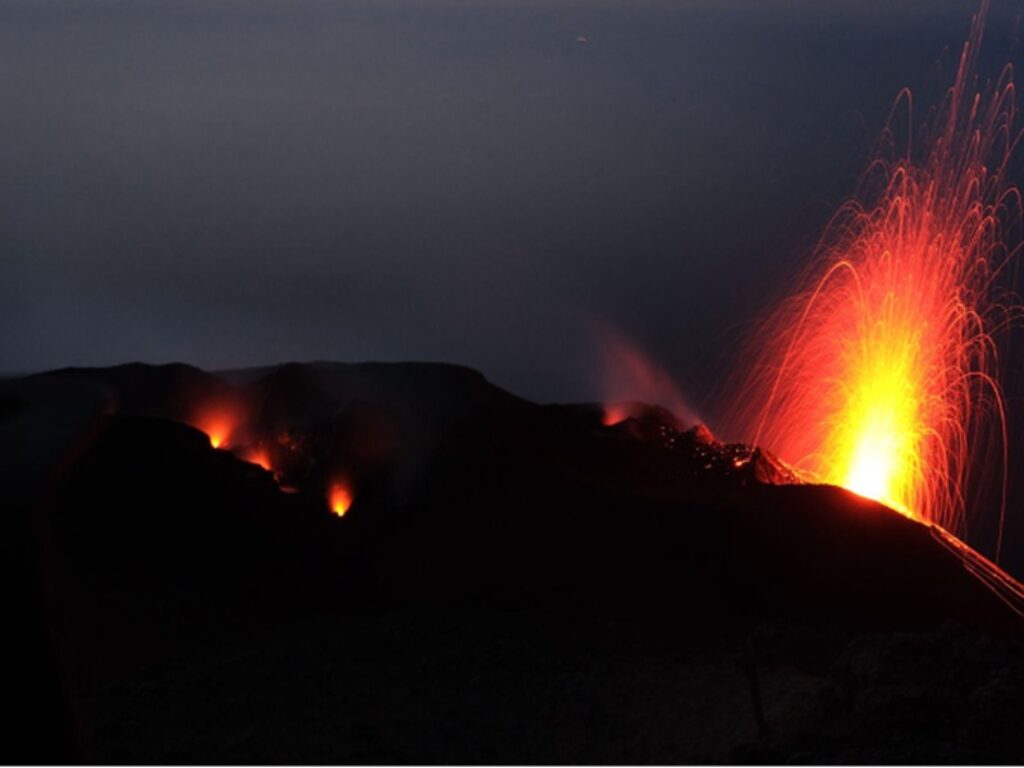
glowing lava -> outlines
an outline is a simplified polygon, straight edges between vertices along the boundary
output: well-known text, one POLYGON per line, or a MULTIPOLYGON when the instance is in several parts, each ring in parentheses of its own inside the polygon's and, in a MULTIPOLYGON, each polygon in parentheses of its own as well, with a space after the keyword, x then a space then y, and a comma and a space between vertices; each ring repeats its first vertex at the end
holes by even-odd
POLYGON ((211 413, 198 420, 195 426, 208 436, 211 446, 215 448, 226 448, 234 427, 234 418, 224 413, 211 413))
POLYGON ((333 514, 342 517, 347 513, 351 506, 353 501, 353 496, 351 490, 345 485, 341 483, 335 483, 330 486, 328 497, 329 506, 333 514))
POLYGON ((268 455, 266 451, 262 449, 257 449, 251 451, 245 455, 245 460, 262 468, 267 471, 272 471, 272 466, 268 455))
POLYGON ((897 140, 892 117, 905 107, 909 137, 911 93, 900 93, 875 160, 864 175, 857 197, 843 205, 828 226, 804 290, 771 316, 754 340, 753 357, 758 361, 741 401, 756 403, 738 418, 744 436, 775 451, 810 479, 839 485, 889 505, 914 518, 936 524, 966 540, 969 526, 968 512, 988 506, 998 510, 998 521, 985 520, 997 559, 1001 543, 1006 467, 1005 414, 997 373, 996 335, 1019 313, 1005 288, 1007 266, 1019 252, 1020 194, 1007 180, 1007 168, 1017 140, 1012 72, 1008 66, 995 84, 980 93, 973 73, 986 7, 983 3, 961 55, 955 80, 917 145, 897 140), (979 466, 1002 467, 1003 490, 972 488, 970 474, 979 466))
POLYGON ((631 414, 628 408, 625 404, 615 403, 607 403, 603 405, 602 414, 602 424, 605 426, 614 426, 624 421, 629 418, 631 414))

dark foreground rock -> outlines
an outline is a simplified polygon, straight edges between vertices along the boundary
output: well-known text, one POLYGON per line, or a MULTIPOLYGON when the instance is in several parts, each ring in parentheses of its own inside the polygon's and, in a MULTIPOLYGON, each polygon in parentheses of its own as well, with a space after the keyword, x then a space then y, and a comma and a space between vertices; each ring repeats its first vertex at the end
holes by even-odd
POLYGON ((59 753, 97 762, 897 762, 1021 762, 1015 728, 1023 711, 1019 618, 925 527, 839 489, 795 485, 784 466, 753 448, 727 445, 652 408, 607 427, 597 406, 537 406, 504 393, 475 372, 453 366, 316 364, 214 376, 182 366, 64 372, 5 383, 1 433, 9 501, 7 548, 15 655, 7 654, 9 696, 37 702, 25 722, 51 729, 47 742, 12 729, 10 758, 32 761, 59 753), (212 402, 233 417, 227 449, 217 450, 193 424, 212 402), (342 519, 330 514, 326 491, 339 476, 352 487, 354 502, 342 519), (269 457, 270 471, 245 459, 257 449, 269 457), (42 744, 65 744, 63 753, 44 752, 42 744))

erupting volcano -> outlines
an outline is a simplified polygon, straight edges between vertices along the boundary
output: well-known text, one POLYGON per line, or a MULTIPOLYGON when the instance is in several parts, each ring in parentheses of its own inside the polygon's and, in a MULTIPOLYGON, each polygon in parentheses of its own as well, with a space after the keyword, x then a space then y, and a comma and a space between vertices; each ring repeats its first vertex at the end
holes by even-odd
POLYGON ((76 2, 0 3, 0 56, 7 65, 0 240, 4 247, 0 391, 1 582, 4 619, 5 764, 503 765, 1024 764, 1024 480, 1018 453, 1024 440, 1024 308, 1016 295, 1024 217, 1014 72, 1001 53, 1024 0, 889 2, 522 2, 518 0, 76 2), (801 280, 789 285, 775 267, 786 254, 801 257, 801 280), (747 349, 726 343, 763 306, 747 349), (850 112, 877 121, 867 136, 845 123, 850 112), (824 233, 804 254, 791 244, 824 233), (949 49, 948 72, 932 66, 949 49))
POLYGON ((884 503, 917 520, 934 524, 1000 556, 1006 490, 982 487, 997 475, 1006 483, 1006 414, 998 376, 998 338, 1019 311, 1005 289, 1007 272, 1019 250, 1020 194, 1008 179, 1008 168, 1020 135, 1015 125, 1015 93, 1012 70, 1008 65, 995 83, 979 90, 975 68, 987 6, 983 5, 964 44, 952 86, 915 140, 910 90, 901 92, 857 195, 840 208, 827 227, 804 289, 766 321, 755 339, 757 363, 742 397, 756 406, 740 416, 743 437, 774 451, 810 480, 838 485, 884 503), (906 114, 905 138, 898 139, 897 116, 906 114), (998 520, 983 519, 986 504, 997 510, 998 520), (980 478, 978 467, 1000 469, 980 478))

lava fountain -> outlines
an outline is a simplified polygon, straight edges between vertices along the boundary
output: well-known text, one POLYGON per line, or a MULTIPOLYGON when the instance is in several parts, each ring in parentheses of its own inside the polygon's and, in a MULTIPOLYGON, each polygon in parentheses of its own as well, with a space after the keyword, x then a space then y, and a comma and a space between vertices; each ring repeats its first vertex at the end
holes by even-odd
POLYGON ((1008 268, 1020 248, 1021 197, 1009 180, 1008 167, 1020 135, 1015 127, 1015 96, 1012 67, 1007 66, 996 81, 979 90, 975 67, 987 6, 984 2, 963 48, 953 83, 913 142, 911 93, 905 89, 896 100, 876 153, 853 198, 841 206, 827 226, 801 291, 765 321, 754 338, 755 365, 740 400, 755 404, 737 417, 744 437, 772 449, 810 480, 838 485, 884 503, 919 521, 935 524, 967 541, 973 503, 972 474, 983 468, 1000 467, 1002 488, 991 508, 998 508, 994 548, 997 559, 1001 545, 1006 476, 1006 418, 997 369, 999 333, 1018 315, 1018 306, 1006 289, 1008 268), (896 116, 906 114, 906 139, 897 141, 896 116))

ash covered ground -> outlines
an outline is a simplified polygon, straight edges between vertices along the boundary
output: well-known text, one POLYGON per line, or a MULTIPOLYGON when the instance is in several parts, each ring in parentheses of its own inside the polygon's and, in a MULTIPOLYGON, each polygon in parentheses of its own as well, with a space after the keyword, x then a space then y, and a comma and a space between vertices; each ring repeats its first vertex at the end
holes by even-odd
POLYGON ((3 539, 8 612, 7 696, 22 705, 5 722, 8 761, 339 763, 1022 762, 1018 731, 1024 709, 1024 668, 1018 615, 929 530, 884 507, 835 488, 800 485, 780 462, 753 447, 721 444, 706 430, 655 407, 633 403, 621 422, 609 426, 601 405, 538 405, 503 392, 473 370, 447 365, 317 363, 213 374, 183 365, 64 370, 2 383, 0 409, 7 534, 3 539), (200 427, 212 410, 230 415, 225 445, 216 450, 200 427), (354 500, 342 518, 330 512, 327 493, 334 482, 345 482, 354 500), (270 469, 247 461, 258 452, 270 469))

